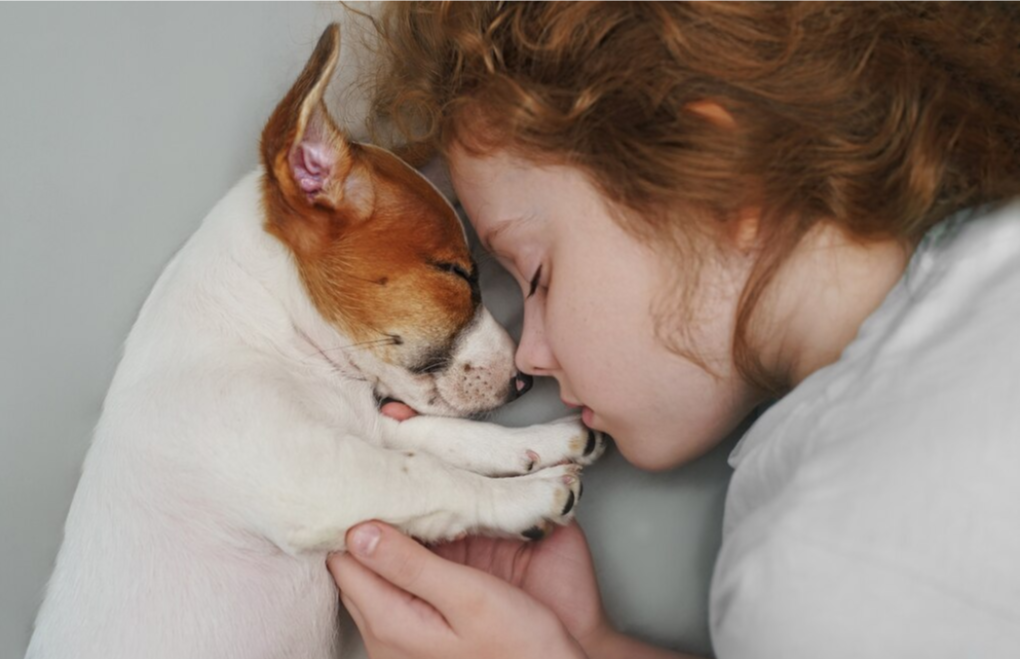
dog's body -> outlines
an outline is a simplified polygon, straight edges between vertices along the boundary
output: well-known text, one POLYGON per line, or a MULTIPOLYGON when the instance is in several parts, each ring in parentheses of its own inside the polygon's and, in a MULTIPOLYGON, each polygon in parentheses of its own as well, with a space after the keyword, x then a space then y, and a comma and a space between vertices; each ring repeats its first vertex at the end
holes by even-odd
POLYGON ((525 429, 508 429, 451 417, 487 410, 517 396, 512 342, 478 301, 476 275, 452 209, 411 170, 380 149, 338 141, 328 117, 313 117, 336 60, 337 32, 332 27, 263 135, 264 168, 243 179, 217 206, 164 271, 137 319, 108 395, 69 515, 63 543, 29 649, 28 658, 314 658, 335 656, 338 595, 323 562, 326 552, 342 550, 345 530, 364 519, 382 519, 422 539, 437 540, 472 531, 512 535, 569 518, 580 491, 576 465, 597 458, 602 442, 573 419, 525 429), (383 249, 369 237, 391 221, 394 207, 418 218, 436 239, 388 237, 383 249), (376 398, 391 395, 431 414, 400 423, 379 415, 376 398), (315 218, 329 211, 328 226, 315 218))

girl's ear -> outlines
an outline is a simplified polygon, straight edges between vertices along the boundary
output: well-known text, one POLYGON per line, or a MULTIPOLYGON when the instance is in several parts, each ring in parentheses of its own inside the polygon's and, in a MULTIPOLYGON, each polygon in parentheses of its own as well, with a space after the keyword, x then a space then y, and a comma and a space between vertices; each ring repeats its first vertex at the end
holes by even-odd
POLYGON ((737 124, 731 113, 717 102, 706 99, 690 103, 685 106, 685 109, 700 116, 719 128, 730 129, 734 128, 737 124))
POLYGON ((761 209, 757 207, 745 207, 739 211, 735 220, 729 225, 729 238, 733 246, 739 251, 746 254, 756 250, 759 246, 760 223, 761 217, 761 209))
MULTIPOLYGON (((760 230, 761 208, 757 206, 748 206, 739 210, 735 219, 726 224, 725 235, 732 247, 745 254, 754 250, 759 246, 760 230)), ((690 103, 685 106, 686 110, 701 117, 717 128, 725 130, 734 130, 737 126, 736 121, 731 113, 718 102, 708 99, 704 99, 690 103)))

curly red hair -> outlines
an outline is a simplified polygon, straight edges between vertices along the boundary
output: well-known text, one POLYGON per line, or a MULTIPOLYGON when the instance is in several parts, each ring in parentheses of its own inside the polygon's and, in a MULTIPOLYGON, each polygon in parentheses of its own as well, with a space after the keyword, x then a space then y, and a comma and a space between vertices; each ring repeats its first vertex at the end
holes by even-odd
MULTIPOLYGON (((760 209, 761 250, 739 306, 734 343, 735 363, 748 380, 778 394, 787 384, 765 371, 746 342, 754 309, 775 272, 816 222, 833 221, 861 240, 893 238, 909 245, 940 220, 959 210, 1020 195, 1020 13, 1013 3, 911 3, 405 2, 388 4, 376 24, 385 44, 373 104, 375 121, 393 123, 408 141, 445 154, 455 142, 475 152, 503 148, 533 160, 579 167, 612 203, 625 210, 620 221, 639 236, 669 239, 686 265, 699 250, 691 247, 695 231, 725 226, 747 207, 760 209), (734 120, 730 125, 696 110, 707 101, 722 108, 734 120)), ((678 295, 689 302, 693 287, 678 295)))

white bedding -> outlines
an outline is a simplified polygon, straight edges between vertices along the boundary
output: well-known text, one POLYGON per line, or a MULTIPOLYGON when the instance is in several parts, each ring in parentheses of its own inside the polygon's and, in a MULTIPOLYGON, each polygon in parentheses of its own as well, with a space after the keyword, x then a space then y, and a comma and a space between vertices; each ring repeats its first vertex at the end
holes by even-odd
POLYGON ((933 230, 920 245, 903 279, 866 323, 838 362, 817 372, 761 417, 730 458, 736 469, 726 507, 724 546, 717 565, 712 597, 713 638, 718 656, 725 659, 956 658, 1014 658, 1020 656, 1020 236, 1020 202, 968 223, 949 221, 933 230))

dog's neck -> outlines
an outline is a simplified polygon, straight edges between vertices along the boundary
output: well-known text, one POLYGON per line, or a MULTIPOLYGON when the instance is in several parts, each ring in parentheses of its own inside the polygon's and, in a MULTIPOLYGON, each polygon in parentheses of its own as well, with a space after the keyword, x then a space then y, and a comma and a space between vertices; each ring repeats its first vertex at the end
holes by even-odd
POLYGON ((301 279, 291 253, 283 243, 264 229, 265 215, 260 203, 262 173, 260 169, 245 177, 209 216, 203 228, 216 234, 212 243, 222 250, 220 258, 229 256, 233 263, 250 281, 250 293, 258 297, 260 288, 263 300, 259 305, 244 305, 244 312, 251 330, 276 351, 303 364, 318 364, 353 379, 361 379, 361 373, 349 357, 347 352, 350 341, 322 317, 315 308, 301 279))

